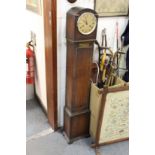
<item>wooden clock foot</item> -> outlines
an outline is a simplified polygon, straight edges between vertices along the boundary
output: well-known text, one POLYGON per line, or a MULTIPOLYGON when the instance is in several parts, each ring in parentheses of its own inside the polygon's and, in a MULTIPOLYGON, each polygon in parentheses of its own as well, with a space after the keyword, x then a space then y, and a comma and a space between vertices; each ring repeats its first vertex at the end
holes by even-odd
POLYGON ((86 137, 89 137, 89 126, 90 112, 89 110, 85 110, 81 112, 71 113, 66 107, 65 109, 65 122, 64 131, 64 135, 68 143, 72 143, 76 140, 86 137))

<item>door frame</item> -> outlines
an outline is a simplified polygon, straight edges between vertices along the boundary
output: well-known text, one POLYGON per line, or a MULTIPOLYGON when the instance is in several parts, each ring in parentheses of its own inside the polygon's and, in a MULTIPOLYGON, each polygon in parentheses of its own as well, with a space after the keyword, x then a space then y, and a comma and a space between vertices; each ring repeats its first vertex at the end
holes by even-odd
POLYGON ((57 0, 43 0, 44 19, 44 29, 45 47, 45 54, 46 78, 46 82, 47 100, 47 112, 48 120, 53 129, 55 130, 58 128, 57 115, 57 0))

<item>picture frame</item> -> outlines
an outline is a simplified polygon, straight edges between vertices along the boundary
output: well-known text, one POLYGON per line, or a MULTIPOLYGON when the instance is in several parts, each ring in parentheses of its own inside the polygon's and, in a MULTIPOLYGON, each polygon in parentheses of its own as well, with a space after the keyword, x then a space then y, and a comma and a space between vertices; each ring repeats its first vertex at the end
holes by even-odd
POLYGON ((99 17, 107 17, 122 16, 128 16, 129 10, 129 0, 93 0, 95 1, 94 4, 94 10, 98 13, 99 17))
POLYGON ((129 83, 127 83, 121 79, 117 77, 115 83, 115 85, 108 87, 103 88, 105 89, 98 88, 95 83, 91 83, 90 102, 90 110, 91 114, 90 119, 90 135, 92 139, 92 142, 91 147, 95 147, 95 148, 103 145, 110 144, 118 142, 125 141, 129 139, 129 83))
POLYGON ((38 14, 41 15, 41 0, 26 0, 26 9, 38 14))

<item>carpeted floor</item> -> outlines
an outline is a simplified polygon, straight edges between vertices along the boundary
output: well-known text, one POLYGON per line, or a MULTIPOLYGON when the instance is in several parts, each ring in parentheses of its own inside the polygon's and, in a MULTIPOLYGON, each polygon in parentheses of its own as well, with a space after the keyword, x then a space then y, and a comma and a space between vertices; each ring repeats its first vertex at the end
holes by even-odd
MULTIPOLYGON (((79 140, 69 145, 62 134, 58 132, 54 132, 52 133, 48 133, 46 134, 33 139, 33 138, 27 141, 26 152, 27 155, 95 155, 95 151, 90 146, 91 142, 91 138, 87 138, 79 140)), ((27 137, 31 136, 31 137, 39 132, 43 131, 50 128, 48 127, 50 127, 47 121, 46 115, 43 112, 41 108, 34 99, 33 101, 27 103, 27 108, 26 112, 27 116, 26 115, 27 121, 27 125, 26 130, 27 128, 27 134, 26 132, 27 137)), ((124 141, 126 142, 122 142, 109 145, 103 146, 99 148, 99 151, 101 155, 129 155, 129 141, 124 141)))
POLYGON ((39 104, 38 102, 37 104, 37 100, 33 99, 32 100, 26 101, 26 137, 29 137, 46 129, 51 128, 48 122, 47 116, 45 114, 39 104))
MULTIPOLYGON (((64 138, 61 133, 56 132, 40 138, 39 138, 35 140, 30 140, 32 141, 27 142, 27 155, 95 155, 95 150, 90 147, 91 141, 91 139, 89 138, 79 140, 69 145, 64 138)), ((109 145, 103 146, 99 148, 99 151, 101 155, 129 155, 128 145, 129 145, 128 141, 124 142, 122 142, 109 145)))

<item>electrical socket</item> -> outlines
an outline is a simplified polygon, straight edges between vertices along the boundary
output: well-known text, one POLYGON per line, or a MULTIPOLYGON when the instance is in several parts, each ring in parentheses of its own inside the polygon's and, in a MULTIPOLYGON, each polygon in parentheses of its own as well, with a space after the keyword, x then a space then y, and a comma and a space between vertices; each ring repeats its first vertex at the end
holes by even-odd
POLYGON ((36 46, 36 35, 32 30, 31 32, 31 37, 32 45, 36 46))

